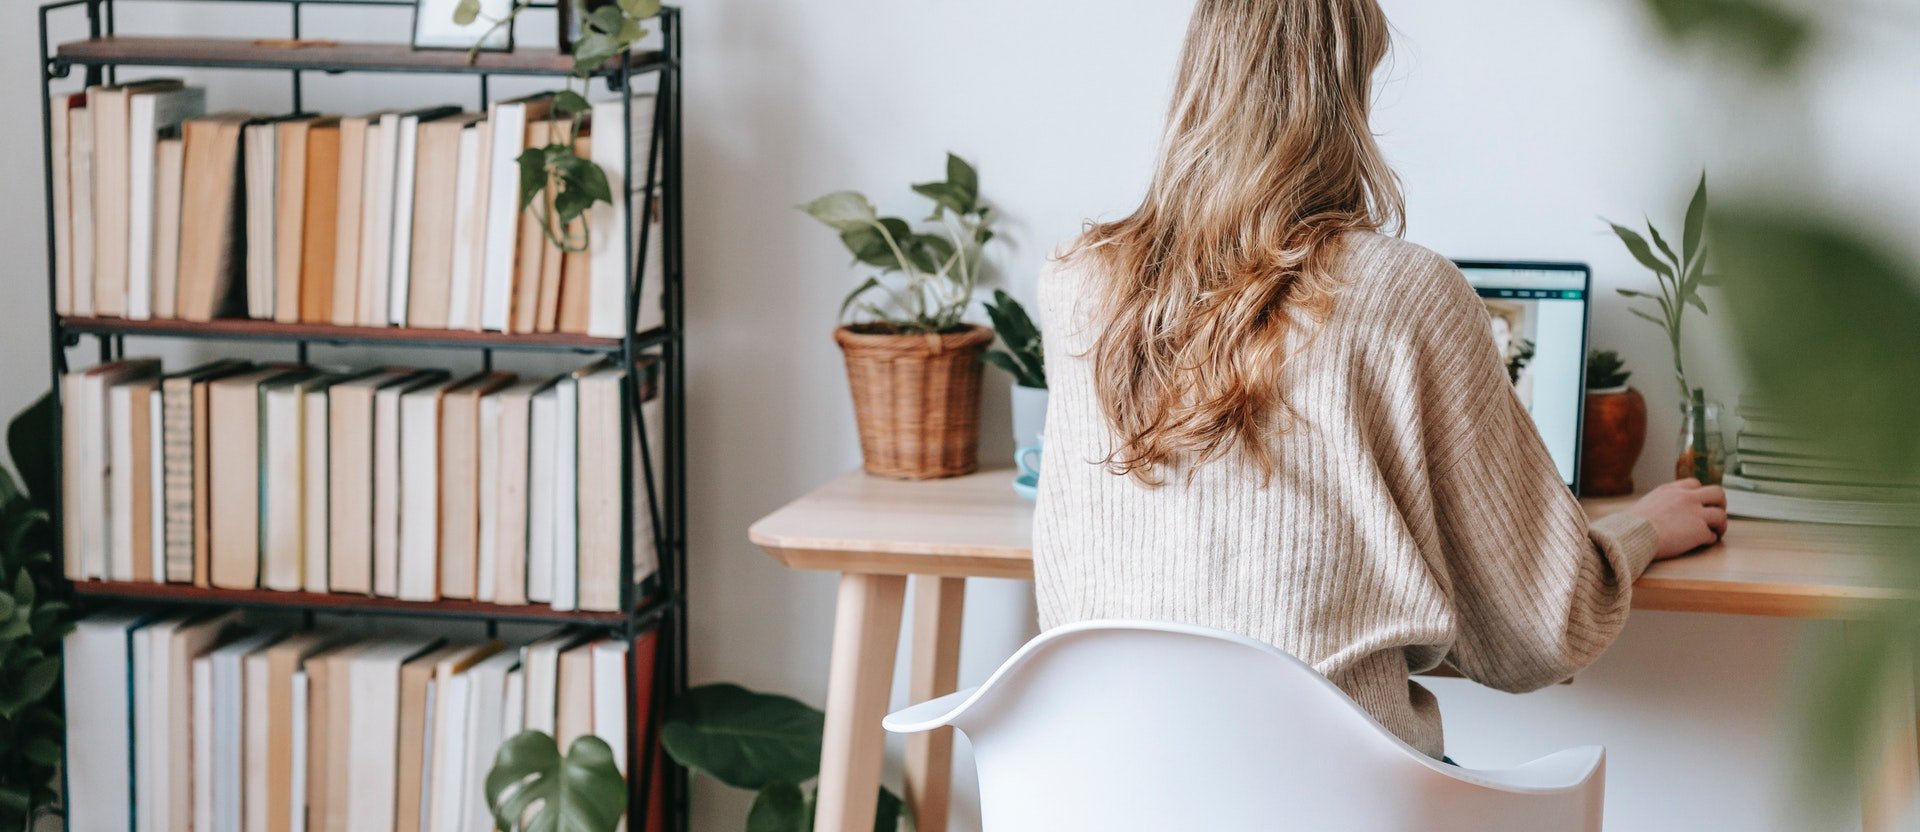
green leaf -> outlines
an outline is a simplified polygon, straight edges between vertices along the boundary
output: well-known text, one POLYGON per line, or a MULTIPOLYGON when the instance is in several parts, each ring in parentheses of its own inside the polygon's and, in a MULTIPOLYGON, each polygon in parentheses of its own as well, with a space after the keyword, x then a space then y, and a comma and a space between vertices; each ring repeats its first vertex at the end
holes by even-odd
POLYGON ((563 90, 555 95, 551 103, 551 108, 554 112, 564 115, 572 115, 589 111, 591 107, 590 103, 580 94, 571 90, 563 90))
POLYGON ((1689 291, 1684 294, 1684 301, 1698 309, 1703 315, 1708 314, 1708 309, 1704 302, 1696 292, 1689 291))
POLYGON ((620 54, 626 48, 608 34, 595 31, 588 31, 574 41, 573 52, 576 73, 589 73, 596 70, 610 59, 620 54))
POLYGON ((883 786, 879 793, 876 809, 874 832, 898 832, 899 823, 904 811, 904 805, 901 799, 883 786))
POLYGON ((1723 276, 1717 273, 1711 273, 1703 272, 1698 274, 1695 281, 1697 286, 1703 287, 1714 288, 1720 287, 1725 285, 1723 276))
POLYGON ((821 712, 789 697, 756 693, 732 684, 713 684, 690 689, 678 699, 661 730, 661 741, 667 752, 679 763, 736 787, 757 790, 776 783, 799 783, 813 779, 818 772, 824 716, 821 712))
POLYGON ((947 183, 957 189, 964 197, 967 204, 971 205, 978 200, 978 177, 976 171, 967 161, 949 151, 947 159, 947 183))
POLYGON ((661 7, 661 0, 619 0, 618 6, 631 18, 640 19, 650 18, 658 15, 661 7))
POLYGON ((1616 291, 1621 295, 1630 298, 1657 298, 1653 294, 1642 291, 1623 288, 1617 288, 1616 291))
POLYGON ((484 783, 487 798, 499 828, 539 832, 609 832, 617 827, 626 808, 627 790, 610 747, 600 738, 589 735, 575 740, 563 761, 552 737, 538 731, 526 731, 502 743, 484 783))
POLYGON ((807 802, 799 786, 789 783, 775 783, 765 787, 755 795, 746 822, 746 832, 806 832, 812 820, 807 811, 807 802))
POLYGON ((38 737, 28 742, 24 750, 24 756, 29 760, 39 765, 52 767, 59 764, 61 760, 61 749, 59 744, 46 737, 38 737))
POLYGON ((1642 310, 1629 308, 1629 312, 1637 316, 1655 324, 1665 330, 1668 323, 1642 310))
POLYGON ((54 474, 54 409, 52 393, 46 393, 14 417, 7 429, 7 444, 14 468, 19 474, 25 489, 38 507, 49 510, 57 484, 54 474))
POLYGON ((612 203, 614 197, 610 183, 603 169, 595 163, 575 156, 579 163, 577 168, 573 173, 572 184, 593 201, 612 203))
POLYGON ((1683 273, 1685 267, 1680 258, 1667 243, 1658 230, 1649 219, 1647 226, 1650 236, 1661 253, 1672 263, 1676 273, 1683 273))
POLYGON ((32 605, 36 599, 35 587, 31 574, 24 570, 17 576, 11 595, 13 599, 24 605, 32 605))
POLYGON ((844 233, 856 229, 870 227, 878 221, 876 209, 866 197, 855 191, 842 191, 826 195, 798 207, 802 211, 819 221, 844 233))
POLYGON ((1617 224, 1608 223, 1632 254, 1642 265, 1671 280, 1675 276, 1672 268, 1658 259, 1653 253, 1646 240, 1636 232, 1617 224))
POLYGON ((956 186, 946 182, 919 183, 911 186, 914 192, 935 201, 937 206, 935 216, 937 218, 941 209, 948 210, 958 214, 968 213, 972 208, 972 198, 956 186))
POLYGON ((858 262, 883 268, 889 271, 897 271, 903 268, 895 254, 894 246, 888 243, 886 235, 891 235, 896 242, 911 235, 910 229, 904 221, 897 218, 882 218, 875 224, 861 227, 841 234, 842 240, 858 262))
POLYGON ((637 20, 625 19, 614 35, 614 39, 628 47, 646 35, 646 30, 637 20))
POLYGON ((982 354, 981 360, 1003 370, 1013 376, 1016 383, 1022 386, 1041 388, 1045 386, 1044 379, 1034 376, 1028 368, 1019 362, 1010 354, 1004 351, 994 350, 982 354))
POLYGON ((1813 25, 1807 18, 1763 0, 1643 0, 1671 38, 1678 41, 1698 39, 1718 41, 1735 47, 1761 68, 1776 71, 1787 68, 1803 55, 1812 42, 1813 25))
POLYGON ((612 35, 619 31, 625 19, 621 9, 615 5, 605 5, 592 10, 586 17, 586 21, 594 28, 603 34, 612 35))
POLYGON ((1702 236, 1705 228, 1707 208, 1708 204, 1706 175, 1703 171, 1696 190, 1689 203, 1684 222, 1682 249, 1687 264, 1696 268, 1705 264, 1704 252, 1701 247, 1702 236))
POLYGON ((50 692, 59 679, 60 662, 58 658, 50 656, 41 658, 30 665, 0 691, 0 717, 11 717, 24 707, 38 702, 50 692))
POLYGON ((29 792, 15 785, 0 783, 0 812, 14 816, 24 818, 30 807, 29 792))
POLYGON ((464 27, 472 24, 477 20, 481 9, 479 0, 459 0, 453 12, 452 21, 458 25, 464 27))
POLYGON ((555 198, 554 209, 562 226, 570 225, 587 211, 591 207, 593 200, 589 197, 577 190, 567 190, 562 192, 555 198))
POLYGON ((517 157, 520 174, 520 210, 524 211, 547 186, 546 152, 544 148, 528 148, 517 157))
MULTIPOLYGON (((4 593, 0 593, 0 619, 13 619, 20 606, 12 595, 4 593)), ((20 574, 24 579, 26 575, 24 572, 20 574)))
POLYGON ((869 291, 882 287, 878 278, 870 277, 846 296, 840 308, 838 316, 839 320, 845 320, 849 311, 864 294, 869 291))

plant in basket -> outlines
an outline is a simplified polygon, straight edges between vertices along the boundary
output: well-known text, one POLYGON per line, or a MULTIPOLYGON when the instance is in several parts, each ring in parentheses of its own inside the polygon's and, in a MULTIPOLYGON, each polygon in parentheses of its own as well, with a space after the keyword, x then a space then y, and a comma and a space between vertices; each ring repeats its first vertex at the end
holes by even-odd
POLYGON ((945 180, 912 185, 912 190, 934 202, 927 229, 917 230, 902 218, 880 216, 872 202, 856 191, 839 191, 797 207, 837 232, 858 265, 877 268, 845 298, 835 339, 845 354, 866 470, 875 475, 905 479, 926 479, 967 474, 977 469, 982 354, 993 340, 993 331, 963 321, 982 272, 984 246, 993 239, 993 210, 980 200, 975 168, 949 153, 945 180))

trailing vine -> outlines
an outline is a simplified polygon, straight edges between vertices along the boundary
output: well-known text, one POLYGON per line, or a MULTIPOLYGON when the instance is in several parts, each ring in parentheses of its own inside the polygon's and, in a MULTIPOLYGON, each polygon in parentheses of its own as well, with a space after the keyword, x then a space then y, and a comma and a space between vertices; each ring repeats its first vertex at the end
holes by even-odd
MULTIPOLYGON (((575 67, 551 103, 557 129, 546 145, 527 148, 517 159, 519 170, 519 205, 521 211, 531 211, 548 242, 566 252, 583 252, 591 245, 590 229, 580 219, 597 203, 613 204, 614 196, 605 170, 578 154, 575 144, 591 107, 584 94, 587 83, 606 62, 627 52, 649 33, 642 21, 659 15, 661 0, 620 0, 585 10, 588 0, 560 0, 581 9, 580 35, 570 45, 575 67)), ((468 52, 469 63, 477 59, 481 43, 528 8, 531 0, 522 0, 500 18, 484 17, 478 0, 461 0, 454 10, 453 22, 464 27, 483 20, 490 24, 468 52)))

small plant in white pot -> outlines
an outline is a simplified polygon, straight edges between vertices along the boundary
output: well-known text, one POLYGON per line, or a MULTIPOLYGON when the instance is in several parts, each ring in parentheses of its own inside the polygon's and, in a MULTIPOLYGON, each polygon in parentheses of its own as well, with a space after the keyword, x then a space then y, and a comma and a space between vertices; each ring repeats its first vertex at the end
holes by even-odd
POLYGON ((1004 291, 996 290, 993 300, 984 304, 999 339, 1000 348, 988 352, 981 358, 1012 375, 1014 383, 1011 391, 1012 423, 1016 452, 1015 461, 1022 469, 1015 486, 1024 496, 1037 486, 1038 465, 1028 457, 1038 457, 1042 445, 1048 401, 1042 335, 1022 305, 1004 291))
POLYGON ((880 216, 871 201, 856 191, 835 192, 798 207, 837 232, 857 263, 880 269, 854 289, 841 305, 842 324, 834 334, 846 357, 866 471, 875 475, 903 479, 926 479, 967 474, 978 468, 980 357, 994 337, 990 330, 964 321, 982 270, 982 249, 992 238, 992 209, 980 200, 976 170, 960 158, 949 153, 946 180, 912 185, 913 191, 933 201, 932 230, 916 232, 904 219, 880 216))

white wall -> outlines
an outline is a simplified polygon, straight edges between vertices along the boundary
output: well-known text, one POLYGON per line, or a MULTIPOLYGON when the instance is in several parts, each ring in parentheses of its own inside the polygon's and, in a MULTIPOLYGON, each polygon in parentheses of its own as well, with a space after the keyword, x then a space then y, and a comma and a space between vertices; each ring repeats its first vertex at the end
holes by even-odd
MULTIPOLYGON (((858 461, 840 360, 828 337, 840 297, 855 280, 836 241, 789 206, 838 187, 865 189, 888 211, 919 216, 905 183, 937 177, 949 148, 978 164, 986 193, 1004 209, 1003 273, 1017 295, 1029 296, 1040 257, 1089 217, 1115 217, 1138 199, 1151 159, 1187 3, 1080 0, 837 0, 828 4, 693 0, 686 10, 688 232, 695 676, 823 700, 834 587, 832 576, 786 572, 744 541, 753 519, 858 461)), ((1802 152, 1833 194, 1864 193, 1888 207, 1862 216, 1890 230, 1920 214, 1920 168, 1911 155, 1920 131, 1912 79, 1920 76, 1920 24, 1894 0, 1856 5, 1820 79, 1781 99, 1722 101, 1740 83, 1692 80, 1697 63, 1672 57, 1627 2, 1491 0, 1468 4, 1386 0, 1399 37, 1375 121, 1408 190, 1411 239, 1453 256, 1587 260, 1596 267, 1595 345, 1620 349, 1653 406, 1652 438, 1638 474, 1650 486, 1668 466, 1676 427, 1662 336, 1626 313, 1610 288, 1648 283, 1596 217, 1676 223, 1696 171, 1763 170, 1767 161, 1802 152), (1810 101, 1817 121, 1742 122, 1810 101)), ((1753 619, 1647 614, 1637 616, 1618 648, 1573 685, 1519 698, 1441 682, 1452 754, 1473 765, 1502 765, 1574 743, 1607 744, 1612 828, 1639 830, 1789 830, 1782 784, 1798 751, 1784 698, 1795 655, 1835 640, 1835 627, 1753 619)), ((9 268, 0 322, 0 412, 12 412, 45 386, 44 276, 33 15, 26 3, 0 11, 0 111, 16 116, 0 133, 0 249, 9 268)), ((980 580, 971 589, 962 682, 976 683, 1031 632, 1032 606, 1025 583, 980 580)), ((422 79, 351 76, 329 80, 316 105, 349 108, 454 98, 465 102, 469 88, 422 79)), ((156 29, 264 33, 284 19, 278 10, 139 4, 156 29)), ((1697 378, 1725 402, 1737 392, 1731 357, 1698 327, 1687 345, 1697 378)), ((697 829, 738 829, 747 804, 744 795, 703 783, 697 829)), ((283 87, 219 74, 215 105, 277 106, 283 87)), ((1009 453, 1003 393, 988 399, 987 454, 995 462, 1009 453)), ((364 38, 367 27, 343 20, 314 34, 364 38)), ((374 25, 403 32, 405 15, 368 15, 374 25)))

